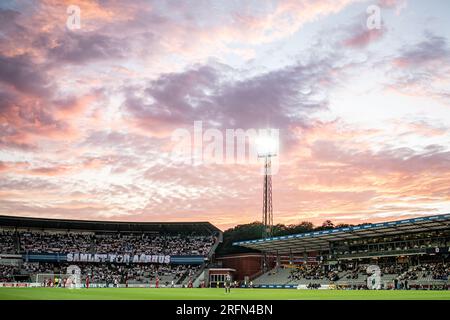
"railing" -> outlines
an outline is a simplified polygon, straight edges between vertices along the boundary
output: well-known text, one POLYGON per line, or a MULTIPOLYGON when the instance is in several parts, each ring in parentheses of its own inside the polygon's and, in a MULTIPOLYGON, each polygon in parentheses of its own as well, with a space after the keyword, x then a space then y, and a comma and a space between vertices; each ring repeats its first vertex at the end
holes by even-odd
POLYGON ((337 259, 359 258, 370 257, 394 256, 402 255, 406 255, 425 254, 427 249, 423 248, 419 248, 421 249, 409 249, 385 251, 363 252, 358 252, 346 254, 341 254, 337 255, 337 259))
POLYGON ((217 237, 215 242, 210 249, 208 254, 207 257, 209 260, 210 262, 212 258, 212 257, 215 252, 215 251, 220 243, 221 243, 223 238, 223 234, 221 232, 218 237, 217 237))
POLYGON ((249 280, 252 281, 264 274, 265 273, 261 270, 254 274, 249 276, 249 280))

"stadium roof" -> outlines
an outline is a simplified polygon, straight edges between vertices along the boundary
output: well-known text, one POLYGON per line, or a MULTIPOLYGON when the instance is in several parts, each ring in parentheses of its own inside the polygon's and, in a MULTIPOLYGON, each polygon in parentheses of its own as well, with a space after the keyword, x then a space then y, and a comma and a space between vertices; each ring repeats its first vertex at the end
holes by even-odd
POLYGON ((350 227, 346 227, 306 233, 289 235, 253 240, 234 242, 233 245, 241 246, 266 252, 291 253, 301 253, 311 251, 329 250, 329 242, 372 237, 395 235, 399 234, 417 232, 448 229, 450 226, 450 214, 437 215, 396 221, 368 224, 350 227))
POLYGON ((195 232, 211 234, 212 233, 221 232, 218 228, 208 222, 124 222, 102 221, 74 220, 35 218, 22 217, 4 216, 0 216, 0 227, 24 228, 37 229, 55 229, 106 232, 152 232, 159 233, 182 232, 195 232))

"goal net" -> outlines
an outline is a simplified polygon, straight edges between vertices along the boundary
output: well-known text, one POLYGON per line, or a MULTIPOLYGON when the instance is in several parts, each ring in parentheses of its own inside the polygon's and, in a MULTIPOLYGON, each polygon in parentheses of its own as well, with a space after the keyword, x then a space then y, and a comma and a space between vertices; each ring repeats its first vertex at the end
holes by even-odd
POLYGON ((67 280, 70 276, 69 274, 65 274, 45 273, 38 273, 40 274, 35 274, 34 278, 34 282, 37 283, 41 284, 43 286, 49 286, 51 282, 52 283, 54 284, 52 285, 59 284, 60 280, 62 285, 64 281, 62 280, 67 280))
POLYGON ((65 274, 61 273, 57 274, 53 273, 39 273, 35 275, 35 282, 45 287, 53 287, 76 288, 82 288, 81 279, 81 271, 78 266, 72 265, 67 268, 67 272, 65 274))

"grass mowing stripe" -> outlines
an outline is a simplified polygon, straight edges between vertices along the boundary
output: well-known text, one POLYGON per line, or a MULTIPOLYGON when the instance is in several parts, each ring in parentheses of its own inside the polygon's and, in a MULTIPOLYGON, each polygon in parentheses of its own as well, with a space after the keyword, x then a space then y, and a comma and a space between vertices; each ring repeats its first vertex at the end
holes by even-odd
POLYGON ((207 288, 203 289, 169 288, 101 288, 79 289, 47 288, 0 288, 0 300, 113 300, 228 300, 232 299, 241 300, 265 300, 269 299, 282 300, 383 300, 450 300, 450 291, 415 291, 411 290, 385 291, 316 290, 274 289, 232 289, 231 294, 225 294, 224 289, 207 288))

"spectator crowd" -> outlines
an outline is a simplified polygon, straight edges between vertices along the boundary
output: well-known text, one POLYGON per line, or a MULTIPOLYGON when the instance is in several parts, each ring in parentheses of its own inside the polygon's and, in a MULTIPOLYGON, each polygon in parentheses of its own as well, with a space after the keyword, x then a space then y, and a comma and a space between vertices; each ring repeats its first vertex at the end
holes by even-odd
MULTIPOLYGON (((170 265, 148 264, 132 264, 128 265, 114 264, 104 264, 84 263, 76 265, 81 268, 82 282, 88 277, 91 283, 111 284, 118 283, 122 284, 131 283, 136 283, 147 284, 158 279, 164 284, 168 286, 173 280, 175 284, 181 282, 182 280, 195 275, 200 268, 200 265, 170 265)), ((0 265, 0 282, 11 282, 16 280, 17 275, 25 276, 29 275, 28 280, 34 282, 36 274, 42 274, 45 279, 45 275, 52 275, 60 276, 66 274, 68 263, 41 263, 43 262, 30 263, 24 262, 21 267, 6 265, 0 265)))
POLYGON ((326 279, 330 281, 335 281, 339 280, 338 273, 336 269, 332 267, 326 271, 321 264, 316 264, 312 265, 306 264, 294 269, 292 269, 288 278, 290 280, 299 280, 303 279, 310 280, 322 280, 326 279))
POLYGON ((19 232, 15 233, 8 231, 0 231, 0 253, 98 253, 135 254, 176 255, 198 255, 207 256, 216 239, 212 236, 194 235, 179 235, 127 234, 108 234, 78 233, 64 232, 60 233, 38 232, 19 232))
MULTIPOLYGON (((357 264, 351 263, 345 264, 343 263, 338 266, 334 265, 325 267, 323 264, 303 264, 291 269, 288 276, 289 283, 293 283, 304 280, 311 281, 307 287, 310 288, 316 288, 315 285, 322 279, 324 283, 337 282, 341 285, 347 283, 347 280, 351 280, 349 283, 354 286, 360 285, 364 288, 366 280, 369 275, 367 270, 369 265, 365 264, 357 264)), ((450 279, 450 263, 444 263, 436 262, 432 263, 424 263, 412 266, 406 264, 380 265, 380 277, 390 275, 385 279, 389 279, 399 285, 393 286, 397 288, 405 287, 405 283, 421 283, 425 284, 438 281, 445 281, 448 283, 450 279)))

